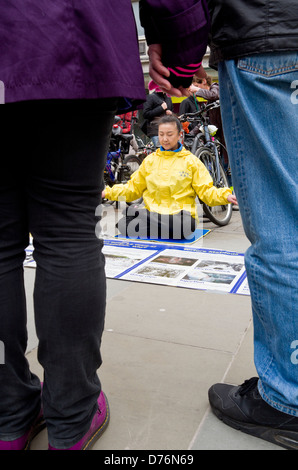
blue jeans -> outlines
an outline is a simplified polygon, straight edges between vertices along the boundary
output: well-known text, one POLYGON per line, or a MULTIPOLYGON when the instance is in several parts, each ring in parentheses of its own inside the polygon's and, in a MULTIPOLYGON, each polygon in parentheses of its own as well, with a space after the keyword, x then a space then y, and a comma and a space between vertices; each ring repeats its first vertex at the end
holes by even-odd
POLYGON ((31 373, 25 355, 27 343, 26 306, 23 272, 24 251, 29 242, 29 232, 34 236, 34 255, 37 265, 34 292, 34 305, 36 330, 39 341, 38 358, 44 369, 42 400, 50 444, 55 447, 66 448, 78 442, 88 429, 97 407, 97 399, 101 390, 97 370, 101 364, 100 348, 105 316, 105 294, 106 290, 102 241, 95 236, 95 209, 100 204, 103 185, 103 172, 117 100, 112 99, 94 101, 26 102, 6 105, 5 120, 1 129, 1 140, 3 144, 0 177, 0 340, 5 348, 5 361, 0 366, 0 440, 13 440, 23 436, 41 409, 41 385, 39 379, 31 373))
POLYGON ((290 415, 298 416, 298 205, 298 101, 297 97, 298 83, 298 53, 271 53, 223 62, 219 67, 220 94, 223 123, 231 166, 233 182, 246 234, 251 243, 245 257, 247 273, 250 288, 254 323, 254 351, 256 368, 259 375, 259 391, 264 400, 273 407, 290 415))

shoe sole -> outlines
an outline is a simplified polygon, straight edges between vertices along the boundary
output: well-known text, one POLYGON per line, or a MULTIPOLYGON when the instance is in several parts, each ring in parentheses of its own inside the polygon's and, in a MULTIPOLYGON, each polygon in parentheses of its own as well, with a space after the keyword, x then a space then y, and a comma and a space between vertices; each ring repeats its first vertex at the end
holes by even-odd
POLYGON ((213 412, 216 416, 220 420, 227 425, 233 428, 242 432, 264 440, 284 448, 288 450, 298 450, 298 432, 296 432, 260 426, 248 423, 243 423, 232 419, 225 415, 219 410, 211 406, 213 412))
POLYGON ((110 410, 108 401, 106 395, 104 394, 106 405, 106 416, 104 421, 102 425, 96 430, 83 447, 82 450, 85 451, 90 449, 101 436, 103 434, 107 427, 109 423, 110 419, 110 410))

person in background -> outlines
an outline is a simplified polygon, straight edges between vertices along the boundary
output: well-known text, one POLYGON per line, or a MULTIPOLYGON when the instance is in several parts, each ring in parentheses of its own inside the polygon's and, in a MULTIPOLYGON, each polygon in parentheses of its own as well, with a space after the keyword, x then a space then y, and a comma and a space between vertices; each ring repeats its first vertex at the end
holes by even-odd
MULTIPOLYGON (((298 3, 294 0, 273 3, 268 0, 256 0, 253 4, 244 0, 208 0, 211 18, 210 65, 218 69, 223 123, 235 189, 246 234, 251 244, 245 255, 245 262, 251 297, 254 328, 254 357, 257 375, 238 386, 230 384, 214 384, 209 391, 209 399, 211 407, 216 416, 229 426, 289 449, 298 450, 298 275, 298 232, 297 225, 298 213, 297 168, 298 102, 297 98, 298 68, 297 42, 298 38, 298 3), (279 136, 291 136, 285 139, 279 136)), ((176 93, 172 88, 166 68, 168 58, 166 39, 157 34, 158 17, 154 16, 150 19, 155 25, 154 33, 145 31, 150 41, 149 51, 151 76, 162 89, 176 93)), ((184 24, 185 31, 177 31, 176 43, 172 45, 171 55, 182 60, 183 52, 178 43, 192 28, 184 24)), ((188 16, 189 4, 180 13, 188 16)), ((198 57, 200 48, 197 44, 198 57)))
POLYGON ((182 146, 179 140, 181 136, 182 125, 175 115, 169 115, 161 118, 158 125, 158 135, 161 146, 153 153, 148 156, 126 184, 117 184, 112 187, 106 187, 101 197, 114 200, 124 197, 128 203, 143 196, 145 208, 135 210, 129 206, 125 213, 123 218, 119 220, 117 227, 122 235, 131 238, 141 238, 182 239, 191 237, 196 228, 198 218, 196 206, 196 200, 197 196, 209 206, 224 205, 228 203, 237 203, 236 197, 232 195, 232 191, 228 188, 216 188, 208 171, 202 162, 182 146))
POLYGON ((173 111, 173 104, 171 98, 167 94, 162 92, 160 88, 152 81, 151 81, 148 86, 150 92, 147 98, 146 102, 143 107, 143 116, 147 121, 147 136, 151 138, 156 149, 159 145, 158 134, 158 123, 161 117, 167 115, 171 115, 173 111))
POLYGON ((129 134, 133 133, 135 120, 136 122, 138 118, 138 111, 136 110, 134 111, 119 115, 119 116, 121 119, 120 126, 122 129, 123 134, 129 134))
MULTIPOLYGON (((197 97, 203 98, 209 104, 214 102, 220 100, 219 85, 217 82, 212 82, 212 76, 208 76, 205 78, 195 78, 194 82, 190 87, 190 92, 194 94, 197 97)), ((226 144, 223 129, 220 107, 216 107, 218 108, 210 109, 208 113, 210 121, 210 124, 216 126, 218 130, 216 134, 223 146, 221 147, 224 164, 225 169, 230 172, 229 167, 229 161, 228 154, 226 150, 226 144)), ((195 135, 196 131, 193 129, 191 134, 195 135)), ((230 181, 230 182, 232 186, 232 181, 230 181)))
POLYGON ((122 130, 123 135, 124 134, 131 134, 133 137, 131 141, 130 142, 130 146, 134 152, 138 152, 138 146, 135 135, 134 134, 134 125, 138 120, 138 112, 139 111, 135 110, 134 111, 119 115, 119 116, 121 120, 119 124, 122 130))
MULTIPOLYGON (((189 88, 191 95, 183 100, 180 104, 179 109, 179 115, 185 114, 194 113, 200 110, 201 108, 201 104, 197 99, 197 98, 194 92, 198 90, 198 87, 196 85, 197 81, 194 81, 192 85, 189 88), (192 88, 193 86, 194 84, 194 88, 192 88)), ((189 130, 192 130, 193 126, 189 125, 189 130)))

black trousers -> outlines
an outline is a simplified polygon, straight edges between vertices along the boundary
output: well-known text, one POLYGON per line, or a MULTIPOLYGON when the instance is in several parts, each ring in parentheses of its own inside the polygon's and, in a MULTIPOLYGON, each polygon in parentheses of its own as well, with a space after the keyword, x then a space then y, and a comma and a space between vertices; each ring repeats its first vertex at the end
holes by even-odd
POLYGON ((43 405, 51 446, 65 449, 77 442, 87 431, 97 407, 96 401, 102 388, 96 372, 101 363, 100 347, 105 315, 106 289, 102 243, 95 235, 95 226, 98 220, 95 216, 96 207, 101 203, 101 192, 103 188, 103 174, 117 99, 87 101, 27 102, 3 106, 1 134, 2 143, 0 181, 0 339, 5 349, 5 364, 0 365, 0 439, 11 440, 22 436, 40 410, 40 381, 30 371, 25 356, 27 341, 26 318, 26 303, 23 272, 24 251, 29 242, 29 232, 34 238, 34 257, 37 263, 34 296, 36 330, 39 341, 38 358, 44 369, 43 405))
POLYGON ((122 235, 130 238, 151 239, 183 239, 191 237, 196 228, 196 220, 186 211, 181 211, 180 213, 172 215, 166 214, 160 214, 155 212, 151 212, 146 209, 139 209, 138 207, 128 206, 124 213, 124 217, 119 220, 117 227, 122 235))

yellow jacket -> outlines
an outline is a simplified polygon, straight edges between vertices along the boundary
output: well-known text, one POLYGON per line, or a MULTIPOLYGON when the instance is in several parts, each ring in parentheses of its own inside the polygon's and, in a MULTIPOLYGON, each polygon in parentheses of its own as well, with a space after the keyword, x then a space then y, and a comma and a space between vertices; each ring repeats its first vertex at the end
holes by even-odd
POLYGON ((150 211, 162 214, 173 214, 178 213, 183 210, 190 212, 193 218, 198 219, 195 200, 197 196, 209 206, 224 205, 228 203, 227 197, 232 191, 228 188, 216 188, 208 171, 202 162, 189 151, 182 147, 182 151, 161 151, 160 149, 146 157, 137 171, 133 173, 129 181, 125 184, 118 184, 111 187, 107 186, 105 189, 105 197, 110 200, 117 200, 125 198, 128 203, 142 197, 146 208, 150 211))

